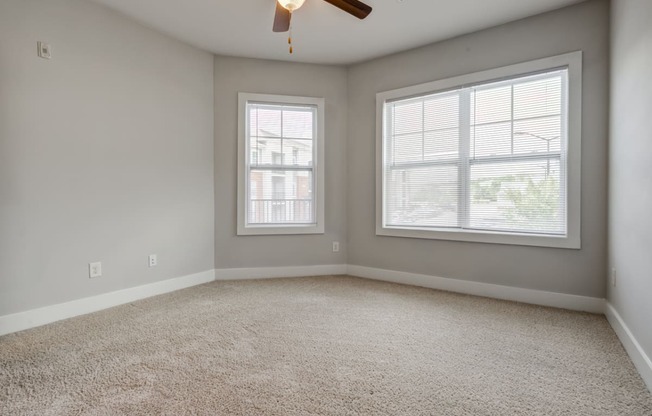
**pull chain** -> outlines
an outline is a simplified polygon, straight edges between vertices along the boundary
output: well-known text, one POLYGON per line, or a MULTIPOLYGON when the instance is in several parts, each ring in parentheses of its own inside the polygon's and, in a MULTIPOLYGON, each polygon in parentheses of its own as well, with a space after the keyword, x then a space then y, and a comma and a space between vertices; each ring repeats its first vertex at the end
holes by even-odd
POLYGON ((292 38, 292 27, 290 24, 289 31, 288 43, 289 45, 289 53, 291 54, 293 53, 292 38))

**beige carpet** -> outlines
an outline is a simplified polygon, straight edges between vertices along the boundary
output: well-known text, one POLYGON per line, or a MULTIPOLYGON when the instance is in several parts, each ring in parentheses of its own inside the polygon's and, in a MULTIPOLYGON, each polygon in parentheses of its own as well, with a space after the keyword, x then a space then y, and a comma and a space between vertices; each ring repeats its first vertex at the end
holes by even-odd
POLYGON ((461 415, 652 415, 652 398, 604 317, 346 277, 323 277, 259 281, 215 282, 0 338, 0 415, 12 415, 461 415))

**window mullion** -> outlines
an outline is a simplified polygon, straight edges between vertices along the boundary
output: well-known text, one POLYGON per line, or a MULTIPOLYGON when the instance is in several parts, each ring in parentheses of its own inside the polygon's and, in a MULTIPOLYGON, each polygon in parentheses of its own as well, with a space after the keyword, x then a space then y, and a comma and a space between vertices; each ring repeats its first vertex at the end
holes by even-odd
POLYGON ((514 96, 514 86, 512 83, 510 86, 510 141, 511 147, 510 151, 511 155, 514 155, 514 124, 515 120, 514 113, 515 113, 514 108, 515 97, 514 96))
MULTIPOLYGON (((382 139, 384 143, 383 147, 384 151, 382 157, 382 188, 383 195, 386 195, 388 176, 388 168, 394 164, 393 158, 394 153, 395 141, 396 136, 394 123, 395 115, 395 105, 390 104, 385 114, 386 116, 386 122, 384 126, 384 131, 382 139)), ((382 223, 386 225, 386 218, 385 214, 388 209, 388 204, 384 199, 383 204, 383 214, 382 223)))
POLYGON ((568 191, 568 135, 569 131, 568 121, 569 101, 568 78, 568 73, 564 72, 561 76, 561 92, 562 96, 561 103, 561 127, 560 150, 561 155, 560 168, 560 195, 564 202, 559 204, 559 210, 558 215, 564 219, 564 229, 568 229, 568 214, 569 210, 568 206, 570 198, 568 191))
POLYGON ((282 105, 280 108, 280 117, 281 121, 280 126, 280 148, 281 160, 281 164, 285 164, 285 158, 283 144, 284 146, 284 136, 285 138, 284 131, 284 108, 282 105))
MULTIPOLYGON (((319 164, 318 151, 318 140, 322 140, 318 133, 320 126, 318 124, 324 122, 317 117, 316 109, 312 109, 312 124, 313 128, 312 137, 313 140, 312 145, 312 168, 311 172, 312 184, 312 192, 311 196, 312 200, 312 212, 313 220, 317 222, 318 213, 317 208, 321 202, 319 199, 325 197, 319 194, 317 184, 317 178, 316 171, 313 169, 319 164)), ((323 169, 323 166, 318 168, 323 169)))
POLYGON ((464 229, 469 227, 470 206, 470 162, 471 122, 471 88, 460 89, 459 122, 459 162, 458 185, 459 189, 458 204, 458 226, 464 229))
MULTIPOLYGON (((245 164, 244 177, 246 195, 245 206, 245 224, 249 224, 250 220, 251 204, 251 191, 250 187, 251 167, 251 149, 252 145, 251 140, 251 125, 250 120, 251 116, 251 112, 253 105, 247 104, 245 112, 245 164)), ((256 129, 258 129, 258 112, 256 112, 256 129)), ((258 151, 258 141, 256 141, 256 148, 258 151)))
POLYGON ((425 100, 422 100, 421 103, 421 160, 425 162, 425 100))

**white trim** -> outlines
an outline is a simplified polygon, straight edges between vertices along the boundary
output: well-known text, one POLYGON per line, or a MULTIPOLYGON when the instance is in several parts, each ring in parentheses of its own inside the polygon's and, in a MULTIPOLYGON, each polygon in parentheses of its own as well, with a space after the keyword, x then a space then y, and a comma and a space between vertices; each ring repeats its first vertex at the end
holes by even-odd
POLYGON ((209 282, 215 280, 215 270, 209 270, 203 272, 121 290, 71 301, 63 303, 39 308, 0 317, 0 336, 7 334, 32 328, 81 315, 90 313, 142 299, 166 293, 209 282))
POLYGON ((605 309, 605 314, 608 320, 624 347, 649 390, 652 391, 652 361, 635 337, 615 308, 607 301, 605 309))
POLYGON ((594 313, 604 313, 605 299, 567 294, 521 288, 456 279, 439 277, 428 275, 403 272, 352 265, 348 265, 348 275, 371 279, 411 285, 472 295, 519 302, 594 313))
POLYGON ((97 311, 122 304, 216 280, 236 280, 333 275, 349 275, 382 281, 386 281, 454 292, 533 304, 598 313, 604 313, 604 299, 527 289, 470 281, 403 272, 354 265, 334 264, 327 265, 217 269, 95 296, 0 317, 0 335, 6 334, 97 311))
POLYGON ((325 226, 325 121, 325 98, 248 93, 240 92, 238 96, 238 149, 237 154, 238 158, 237 199, 237 235, 241 236, 252 235, 281 235, 304 234, 324 234, 325 226), (249 167, 247 135, 248 124, 247 117, 247 105, 249 101, 261 102, 273 104, 286 104, 311 105, 317 108, 313 154, 314 201, 316 218, 314 224, 290 224, 281 226, 257 225, 248 225, 246 216, 247 204, 247 187, 249 167))
POLYGON ((293 266, 283 267, 238 268, 224 269, 215 269, 215 280, 243 280, 272 278, 295 277, 313 276, 334 275, 343 275, 347 273, 348 266, 344 264, 336 265, 293 266))
POLYGON ((395 237, 448 240, 575 249, 581 249, 581 170, 582 106, 582 50, 564 54, 473 73, 377 93, 376 98, 376 235, 395 237), (384 130, 384 106, 386 102, 401 98, 424 95, 477 84, 481 82, 496 81, 512 77, 562 67, 568 67, 568 116, 567 180, 566 193, 567 215, 567 235, 563 236, 456 229, 429 229, 389 227, 385 226, 383 208, 385 155, 383 154, 384 130))

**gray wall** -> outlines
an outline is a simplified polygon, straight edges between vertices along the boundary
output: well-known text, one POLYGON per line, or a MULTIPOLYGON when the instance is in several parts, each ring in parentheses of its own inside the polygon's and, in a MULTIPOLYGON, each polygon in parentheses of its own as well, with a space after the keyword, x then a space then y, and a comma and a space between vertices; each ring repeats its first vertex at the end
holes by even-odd
POLYGON ((611 100, 609 236, 610 266, 617 269, 617 285, 609 288, 608 299, 624 320, 648 356, 652 358, 652 303, 649 298, 652 293, 652 191, 652 136, 650 122, 652 111, 652 80, 651 76, 652 60, 652 3, 648 0, 615 0, 612 4, 611 100))
POLYGON ((214 268, 213 143, 213 65, 212 56, 145 28, 105 8, 84 0, 1 0, 0 5, 0 315, 12 313, 207 270, 214 268), (40 40, 51 42, 54 56, 50 61, 37 58, 36 42, 40 40), (88 279, 88 262, 103 261, 104 277, 88 279), (158 253, 159 267, 147 269, 147 255, 158 253))
POLYGON ((607 166, 609 3, 605 0, 596 0, 405 52, 353 66, 349 70, 348 185, 348 228, 349 264, 366 266, 526 288, 598 297, 605 297, 604 271, 606 266, 607 166), (573 250, 399 238, 375 236, 374 218, 375 160, 375 93, 383 91, 563 53, 577 50, 584 50, 583 94, 582 207, 582 250, 573 250))
POLYGON ((347 68, 212 56, 143 27, 103 7, 81 0, 2 0, 0 8, 0 315, 25 310, 216 268, 340 264, 345 263, 592 296, 603 296, 606 249, 606 170, 608 1, 598 0, 347 68), (584 51, 583 247, 581 251, 395 238, 374 236, 374 196, 375 96, 376 92, 580 49, 584 51), (236 237, 237 92, 316 96, 326 98, 326 231, 324 235, 236 237), (37 40, 51 42, 54 58, 49 61, 36 57, 37 40), (103 261, 104 277, 88 280, 87 263, 103 261), (159 254, 159 267, 148 269, 145 259, 149 253, 159 254), (331 253, 332 240, 341 242, 341 252, 331 253))
POLYGON ((347 76, 346 68, 341 67, 300 64, 285 62, 225 57, 217 56, 215 60, 215 205, 216 214, 215 235, 215 256, 217 268, 342 264, 346 263, 346 210, 347 76), (238 92, 325 97, 325 180, 325 235, 252 236, 236 236, 237 158, 237 100, 238 92), (340 253, 332 253, 332 241, 340 241, 340 253))

